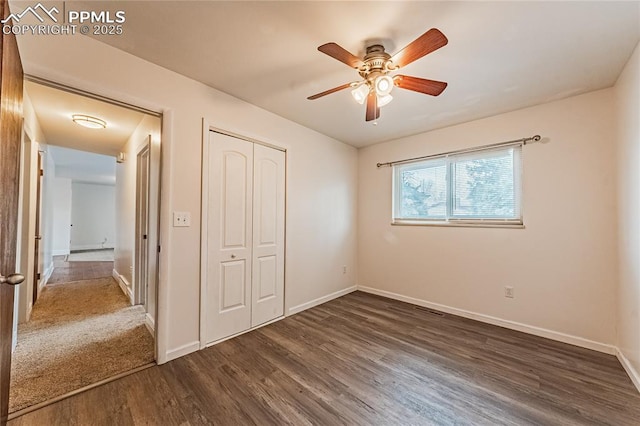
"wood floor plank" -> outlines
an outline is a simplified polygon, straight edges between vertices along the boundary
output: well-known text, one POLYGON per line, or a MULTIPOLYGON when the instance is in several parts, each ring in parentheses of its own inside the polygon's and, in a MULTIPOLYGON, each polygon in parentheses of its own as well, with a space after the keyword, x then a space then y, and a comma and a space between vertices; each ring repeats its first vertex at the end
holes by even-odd
POLYGON ((147 369, 133 375, 126 377, 126 394, 125 392, 128 407, 131 415, 132 424, 151 425, 165 424, 180 425, 184 425, 188 424, 187 418, 183 414, 179 407, 179 403, 173 392, 164 378, 147 369), (140 395, 144 395, 150 388, 154 392, 147 398, 140 398, 140 395))
POLYGON ((615 357, 585 349, 359 292, 355 292, 220 344, 91 390, 13 420, 10 426, 79 424, 248 425, 518 425, 638 425, 640 417, 640 395, 615 357))

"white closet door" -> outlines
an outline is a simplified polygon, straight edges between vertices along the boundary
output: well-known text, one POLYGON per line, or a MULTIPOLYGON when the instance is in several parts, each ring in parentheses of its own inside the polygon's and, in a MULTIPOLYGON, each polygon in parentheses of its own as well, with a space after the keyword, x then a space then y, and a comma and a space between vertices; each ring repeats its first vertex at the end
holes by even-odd
POLYGON ((285 200, 285 153, 277 150, 256 144, 254 148, 253 243, 252 282, 252 317, 251 322, 252 328, 283 315, 284 311, 284 254, 285 200))
POLYGON ((207 303, 207 326, 208 342, 212 342, 248 329, 251 325, 251 289, 253 190, 253 154, 254 144, 240 139, 212 132, 210 136, 208 187, 208 216, 207 303))

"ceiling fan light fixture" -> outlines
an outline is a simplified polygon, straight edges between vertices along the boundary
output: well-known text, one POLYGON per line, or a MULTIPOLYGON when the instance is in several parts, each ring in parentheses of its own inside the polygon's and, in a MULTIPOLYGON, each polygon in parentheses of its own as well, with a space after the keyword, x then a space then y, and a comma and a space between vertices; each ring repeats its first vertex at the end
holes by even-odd
POLYGON ((393 99, 393 97, 389 94, 385 95, 378 95, 377 98, 377 105, 378 107, 382 107, 386 105, 392 101, 393 99))
POLYGON ((378 76, 375 80, 375 85, 376 93, 380 96, 390 95, 389 94, 393 88, 394 84, 393 80, 390 76, 386 75, 381 75, 383 76, 378 76))
POLYGON ((355 101, 361 104, 366 104, 365 121, 376 125, 380 114, 380 107, 388 104, 393 98, 390 94, 394 87, 433 96, 439 96, 447 86, 445 82, 404 75, 391 76, 389 74, 447 45, 448 40, 444 34, 436 28, 431 28, 392 56, 385 51, 385 47, 381 44, 374 44, 366 47, 366 53, 363 58, 359 58, 334 42, 326 43, 318 47, 319 51, 355 69, 363 80, 347 83, 307 97, 308 100, 314 100, 345 89, 350 88, 355 101))
POLYGON ((72 121, 77 124, 87 128, 96 129, 102 129, 106 128, 107 123, 103 120, 98 118, 82 114, 72 114, 72 121))
POLYGON ((366 100, 369 93, 369 86, 366 84, 360 84, 360 85, 351 91, 351 93, 356 102, 360 104, 364 104, 365 100, 366 100))

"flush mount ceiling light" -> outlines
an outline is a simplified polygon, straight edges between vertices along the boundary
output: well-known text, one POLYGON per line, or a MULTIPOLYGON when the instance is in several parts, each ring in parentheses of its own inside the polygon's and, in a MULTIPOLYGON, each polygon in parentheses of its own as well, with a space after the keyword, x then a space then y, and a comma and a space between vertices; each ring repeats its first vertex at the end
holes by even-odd
POLYGON ((449 41, 438 29, 432 28, 391 57, 385 50, 383 45, 375 44, 367 47, 365 56, 361 59, 355 56, 337 44, 332 42, 319 46, 319 51, 357 70, 362 80, 342 85, 311 96, 306 99, 313 100, 347 88, 354 88, 351 92, 355 100, 361 104, 366 103, 366 121, 373 121, 380 117, 380 108, 390 102, 393 98, 390 93, 394 86, 404 89, 438 97, 447 86, 446 82, 437 81, 403 75, 388 75, 393 72, 446 45, 449 41))
POLYGON ((102 129, 106 128, 107 123, 103 120, 98 118, 86 115, 80 114, 75 114, 71 116, 73 121, 74 122, 84 127, 95 129, 102 129))

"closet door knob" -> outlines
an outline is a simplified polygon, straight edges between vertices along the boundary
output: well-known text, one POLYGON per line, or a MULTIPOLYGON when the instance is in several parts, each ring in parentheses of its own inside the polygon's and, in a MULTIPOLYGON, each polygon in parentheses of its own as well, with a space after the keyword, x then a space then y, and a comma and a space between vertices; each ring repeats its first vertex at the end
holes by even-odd
POLYGON ((231 256, 231 259, 235 259, 236 257, 235 253, 234 255, 233 253, 231 256))

